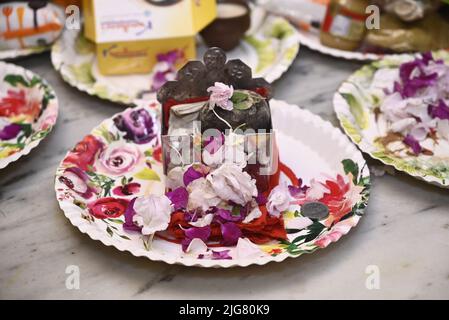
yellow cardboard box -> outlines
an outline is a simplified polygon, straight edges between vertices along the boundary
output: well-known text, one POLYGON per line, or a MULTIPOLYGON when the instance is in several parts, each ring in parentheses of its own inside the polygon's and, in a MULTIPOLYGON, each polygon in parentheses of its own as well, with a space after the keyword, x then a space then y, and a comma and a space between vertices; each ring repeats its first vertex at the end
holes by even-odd
POLYGON ((178 62, 182 64, 187 60, 196 58, 195 35, 216 17, 216 0, 210 0, 83 0, 83 4, 85 24, 85 36, 96 43, 97 58, 100 72, 106 75, 128 74, 135 73, 149 73, 157 61, 157 55, 180 49, 183 53, 184 61, 178 62))

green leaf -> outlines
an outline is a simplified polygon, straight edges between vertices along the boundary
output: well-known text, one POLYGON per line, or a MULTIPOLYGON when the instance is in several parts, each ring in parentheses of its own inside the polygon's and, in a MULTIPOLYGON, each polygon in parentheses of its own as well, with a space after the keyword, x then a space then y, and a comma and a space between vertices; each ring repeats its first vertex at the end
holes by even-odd
POLYGON ((37 85, 37 84, 41 84, 42 82, 42 80, 35 76, 34 75, 29 84, 30 87, 33 87, 37 85))
POLYGON ((303 235, 296 237, 292 242, 293 244, 297 244, 296 243, 306 239, 308 236, 309 235, 303 235))
POLYGON ((31 124, 18 124, 21 126, 21 130, 22 130, 24 135, 27 137, 29 137, 32 133, 32 128, 31 124))
POLYGON ((13 74, 9 74, 4 77, 4 81, 10 84, 11 86, 15 87, 18 85, 16 84, 21 84, 26 87, 29 87, 30 85, 27 80, 26 81, 22 75, 13 74))
POLYGON ((109 144, 118 139, 111 133, 105 125, 101 125, 96 129, 94 130, 94 134, 103 137, 104 140, 109 144))
POLYGON ((80 201, 75 199, 73 202, 74 204, 82 209, 86 209, 87 207, 88 206, 84 203, 80 201))
POLYGON ((117 219, 109 218, 108 221, 119 224, 124 224, 124 221, 119 219, 117 219))
POLYGON ((253 92, 246 90, 238 90, 240 91, 235 91, 231 99, 234 105, 234 108, 238 110, 244 110, 249 108, 255 104, 256 103, 260 101, 261 97, 257 94, 253 92))
POLYGON ((101 186, 104 191, 104 193, 103 193, 105 197, 111 195, 111 189, 113 185, 114 181, 109 181, 111 182, 106 182, 102 185, 101 186))
POLYGON ((366 129, 368 126, 368 116, 360 102, 353 95, 349 93, 340 93, 343 98, 345 99, 348 104, 350 108, 350 111, 354 117, 357 123, 360 127, 362 129, 366 129))
POLYGON ((252 106, 252 102, 248 100, 244 101, 234 104, 234 109, 241 110, 245 110, 251 107, 252 106))
POLYGON ((297 233, 301 231, 301 229, 291 229, 287 228, 285 229, 287 234, 293 234, 297 233))
POLYGON ((241 207, 239 206, 234 206, 231 211, 231 215, 236 216, 240 216, 240 211, 241 207))
POLYGON ((239 91, 235 91, 232 96, 230 100, 235 104, 237 104, 244 101, 248 99, 248 94, 239 91))
MULTIPOLYGON (((69 65, 68 68, 73 76, 77 82, 79 82, 83 84, 94 84, 96 79, 92 76, 91 71, 92 67, 92 63, 91 61, 76 65, 69 65)), ((107 89, 99 86, 98 85, 95 89, 95 90, 98 95, 107 95, 107 89), (105 92, 102 91, 105 90, 105 92)))
POLYGON ((317 221, 315 222, 307 228, 310 232, 306 237, 304 242, 308 242, 313 240, 319 236, 322 231, 325 227, 324 225, 317 221))
POLYGON ((359 172, 359 168, 357 163, 350 159, 343 159, 342 162, 344 170, 345 173, 347 174, 351 173, 353 176, 353 180, 356 185, 357 183, 359 172))
POLYGON ((354 142, 359 143, 362 139, 361 133, 360 133, 359 129, 356 128, 347 117, 341 115, 339 116, 341 124, 341 125, 346 132, 354 141, 354 142))
POLYGON ((149 158, 153 157, 153 150, 151 149, 149 149, 144 152, 145 156, 149 158))
POLYGON ((142 240, 145 250, 150 251, 151 247, 151 243, 154 235, 147 236, 143 235, 142 238, 142 240))
POLYGON ((160 178, 157 173, 153 170, 147 167, 145 168, 134 175, 135 178, 143 180, 147 180, 160 181, 160 178))
POLYGON ((106 230, 109 236, 112 237, 113 237, 113 231, 109 228, 111 227, 107 226, 106 230))

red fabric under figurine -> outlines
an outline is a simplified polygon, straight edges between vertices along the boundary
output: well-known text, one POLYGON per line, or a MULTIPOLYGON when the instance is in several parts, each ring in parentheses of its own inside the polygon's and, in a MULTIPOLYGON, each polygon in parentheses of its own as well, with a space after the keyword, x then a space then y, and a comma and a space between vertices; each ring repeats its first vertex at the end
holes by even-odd
MULTIPOLYGON (((287 239, 287 235, 285 229, 282 217, 278 218, 269 215, 264 204, 258 208, 261 210, 262 214, 259 218, 255 219, 249 223, 237 223, 244 237, 245 237, 257 244, 262 244, 267 243, 273 240, 283 240, 287 239)), ((185 219, 185 213, 181 211, 177 211, 171 215, 171 221, 166 231, 162 237, 167 240, 171 240, 172 242, 181 243, 185 236, 184 228, 185 229, 192 227, 185 219)), ((209 240, 216 243, 219 245, 222 239, 222 235, 219 223, 213 223, 210 225, 211 229, 211 233, 209 240)))

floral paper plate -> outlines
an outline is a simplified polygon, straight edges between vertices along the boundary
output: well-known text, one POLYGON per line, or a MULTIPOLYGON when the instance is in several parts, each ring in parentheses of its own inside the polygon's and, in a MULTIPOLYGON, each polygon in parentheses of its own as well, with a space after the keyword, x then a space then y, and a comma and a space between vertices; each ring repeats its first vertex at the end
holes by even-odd
POLYGON ((256 245, 240 237, 237 246, 207 248, 209 254, 184 251, 181 244, 170 242, 157 232, 150 247, 143 235, 129 230, 128 212, 133 198, 151 194, 163 194, 166 180, 162 169, 159 125, 160 107, 157 102, 139 101, 134 109, 129 109, 103 122, 69 152, 56 171, 55 188, 58 202, 66 217, 82 232, 108 246, 153 260, 189 266, 218 267, 247 266, 251 264, 263 265, 271 261, 279 262, 289 257, 297 257, 305 253, 311 253, 338 240, 357 224, 367 204, 369 193, 369 171, 361 154, 351 142, 337 129, 317 116, 296 106, 281 101, 271 100, 272 117, 283 166, 301 178, 304 185, 311 186, 297 191, 303 195, 302 204, 294 203, 281 213, 285 224, 287 239, 256 245), (309 219, 301 214, 302 206, 309 199, 316 199, 329 208, 330 214, 324 219, 309 219), (129 127, 115 126, 131 114, 143 118, 146 129, 135 132, 129 127))
MULTIPOLYGON (((344 82, 334 97, 334 108, 342 126, 347 135, 365 152, 384 163, 415 177, 439 186, 449 187, 449 109, 446 105, 434 106, 430 102, 436 94, 435 88, 427 87, 427 83, 438 83, 442 86, 443 80, 439 70, 449 63, 449 52, 443 50, 433 53, 433 59, 429 54, 425 55, 400 55, 377 61, 363 67, 357 71, 344 82), (404 77, 409 77, 409 89, 398 81, 404 77), (430 70, 430 74, 420 76, 422 69, 430 70), (410 102, 409 109, 403 109, 406 105, 402 103, 405 99, 410 102), (419 138, 419 143, 414 137, 422 133, 426 134, 419 138), (392 116, 402 121, 389 121, 392 116), (415 94, 427 96, 419 99, 415 94), (404 90, 413 90, 408 93, 404 90)), ((439 89, 447 92, 449 78, 448 67, 446 67, 446 88, 439 89)))
POLYGON ((41 78, 29 71, 14 65, 0 62, 0 169, 5 167, 10 163, 29 153, 35 147, 49 134, 56 121, 58 113, 58 103, 55 94, 50 86, 41 78))
MULTIPOLYGON (((172 64, 182 58, 182 52, 170 52, 160 57, 160 62, 156 65, 154 73, 146 75, 104 76, 99 73, 92 43, 85 39, 79 31, 66 30, 53 47, 51 56, 53 65, 61 74, 64 80, 80 90, 107 100, 129 104, 135 99, 147 94, 151 97, 165 81, 177 73, 172 64)), ((296 29, 284 19, 271 16, 266 16, 258 27, 235 49, 227 54, 229 58, 237 57, 241 59, 252 68, 255 77, 264 77, 267 81, 271 82, 279 78, 289 67, 293 62, 299 50, 299 43, 296 29)), ((206 50, 201 45, 198 49, 198 56, 206 50)))

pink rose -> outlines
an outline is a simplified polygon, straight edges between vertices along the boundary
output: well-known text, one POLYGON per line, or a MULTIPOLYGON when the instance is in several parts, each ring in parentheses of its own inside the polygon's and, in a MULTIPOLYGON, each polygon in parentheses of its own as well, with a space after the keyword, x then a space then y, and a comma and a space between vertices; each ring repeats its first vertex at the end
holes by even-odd
POLYGON ((219 82, 215 82, 214 86, 209 87, 206 92, 211 92, 210 99, 209 104, 210 102, 210 108, 214 108, 216 106, 220 107, 225 110, 229 110, 229 111, 233 109, 233 104, 230 100, 232 96, 234 91, 232 86, 228 86, 223 83, 219 82))
POLYGON ((111 175, 119 176, 132 171, 136 167, 140 165, 144 162, 144 156, 136 145, 123 142, 124 141, 118 141, 110 144, 99 156, 97 163, 98 171, 111 175))

